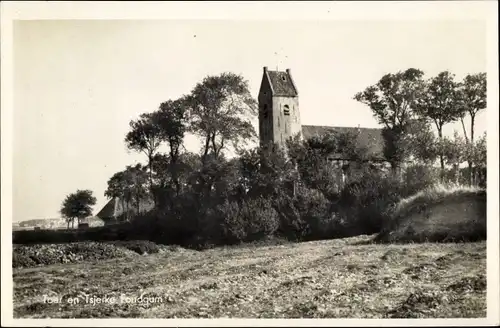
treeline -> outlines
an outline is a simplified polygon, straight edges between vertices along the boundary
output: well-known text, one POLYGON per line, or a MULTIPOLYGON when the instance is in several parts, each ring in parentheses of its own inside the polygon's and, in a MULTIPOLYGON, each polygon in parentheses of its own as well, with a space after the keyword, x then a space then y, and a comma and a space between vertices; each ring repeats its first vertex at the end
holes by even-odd
POLYGON ((436 76, 425 80, 423 71, 416 69, 410 69, 394 74, 386 74, 374 85, 355 95, 354 99, 368 105, 371 109, 375 117, 383 127, 385 142, 385 155, 393 167, 398 167, 400 163, 411 160, 417 161, 423 164, 432 165, 438 158, 441 171, 441 180, 445 179, 447 165, 452 166, 457 175, 460 170, 460 165, 467 161, 468 167, 468 184, 479 184, 477 174, 486 169, 486 133, 476 140, 474 130, 476 118, 479 112, 486 108, 486 73, 468 75, 461 81, 456 81, 454 74, 447 71, 441 72, 436 76), (445 125, 460 121, 463 131, 463 138, 456 130, 453 138, 444 137, 443 130, 445 125), (468 130, 465 122, 467 116, 470 120, 470 126, 468 130), (433 133, 432 126, 437 133, 433 133))
POLYGON ((459 83, 449 71, 425 80, 421 70, 409 69, 405 71, 383 76, 376 84, 357 94, 354 98, 370 107, 383 128, 384 154, 391 168, 375 163, 370 149, 360 147, 355 133, 330 133, 307 140, 290 139, 285 150, 270 144, 248 149, 247 145, 258 140, 250 119, 258 113, 257 103, 251 96, 247 82, 241 76, 230 73, 207 77, 196 85, 188 95, 162 103, 156 111, 143 114, 131 123, 125 141, 128 148, 145 154, 146 163, 128 167, 110 177, 105 196, 120 199, 125 210, 122 219, 133 222, 135 232, 156 241, 204 247, 217 244, 231 244, 276 236, 297 240, 332 238, 379 231, 396 202, 440 180, 484 185, 486 165, 486 136, 475 139, 474 122, 478 112, 486 107, 486 73, 470 75, 459 83), (443 126, 461 120, 464 135, 448 138, 443 135, 443 126), (198 153, 187 151, 183 145, 187 133, 197 136, 203 145, 198 153), (333 153, 353 160, 346 166, 332 165, 328 158, 333 153), (149 198, 154 203, 154 210, 140 214, 140 203, 149 198), (464 118, 470 116, 472 124, 467 129, 464 118), (238 156, 228 158, 230 151, 238 156), (343 183, 339 176, 348 176, 343 183))

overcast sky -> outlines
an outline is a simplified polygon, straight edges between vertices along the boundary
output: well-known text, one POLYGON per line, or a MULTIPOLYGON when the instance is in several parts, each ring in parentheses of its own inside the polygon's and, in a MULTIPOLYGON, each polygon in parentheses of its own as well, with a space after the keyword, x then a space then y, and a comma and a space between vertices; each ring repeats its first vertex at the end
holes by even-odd
MULTIPOLYGON (((57 217, 61 203, 66 195, 79 189, 91 189, 98 199, 95 214, 106 204, 104 193, 109 177, 129 164, 139 161, 145 162, 145 156, 127 152, 123 141, 130 120, 142 113, 156 110, 161 102, 186 94, 205 76, 229 71, 243 75, 249 82, 252 94, 256 97, 262 76, 262 67, 285 69, 290 67, 299 91, 302 124, 374 127, 378 126, 369 108, 352 99, 354 94, 375 83, 383 74, 413 67, 423 70, 428 78, 444 70, 451 70, 460 80, 466 73, 486 72, 486 26, 480 21, 454 21, 365 22, 303 21, 19 21, 14 24, 14 104, 13 221, 57 217)), ((486 129, 486 116, 483 112, 477 119, 477 136, 486 129)), ((197 150, 197 143, 190 137, 185 144, 191 150, 197 150)), ((448 134, 461 127, 456 125, 445 128, 448 134)))

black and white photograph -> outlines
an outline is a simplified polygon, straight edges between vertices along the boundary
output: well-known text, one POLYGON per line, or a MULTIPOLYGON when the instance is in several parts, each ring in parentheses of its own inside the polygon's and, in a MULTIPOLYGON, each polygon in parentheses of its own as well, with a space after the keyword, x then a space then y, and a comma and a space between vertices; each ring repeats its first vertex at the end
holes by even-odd
MULTIPOLYGON (((304 319, 289 323, 314 325, 315 320, 358 319, 381 325, 405 324, 403 319, 450 319, 480 325, 498 324, 498 234, 498 3, 493 1, 311 2, 171 2, 129 3, 23 2, 2 3, 2 287, 2 325, 52 325, 73 325, 81 319, 168 319, 180 326, 185 318, 197 326, 222 321, 235 326, 254 319, 304 319)), ((121 325, 142 323, 130 320, 121 325)))

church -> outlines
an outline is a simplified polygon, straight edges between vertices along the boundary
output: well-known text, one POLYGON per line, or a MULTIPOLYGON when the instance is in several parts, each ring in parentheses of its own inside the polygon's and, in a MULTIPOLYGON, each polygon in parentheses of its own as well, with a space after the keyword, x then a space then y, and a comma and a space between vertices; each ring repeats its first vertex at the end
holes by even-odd
MULTIPOLYGON (((300 120, 299 99, 298 89, 292 77, 290 68, 283 71, 271 71, 265 66, 258 96, 259 116, 259 133, 261 145, 273 143, 283 148, 288 139, 299 134, 302 139, 307 139, 330 132, 356 132, 358 145, 368 150, 373 156, 373 161, 384 162, 383 152, 384 140, 380 129, 353 127, 302 125, 300 120)), ((116 218, 123 214, 129 206, 117 199, 111 199, 97 215, 107 224, 116 223, 116 218)), ((351 159, 345 157, 341 154, 332 154, 329 158, 334 167, 341 168, 338 172, 337 179, 339 187, 346 183, 346 177, 344 171, 351 159)), ((146 201, 141 204, 140 212, 147 211, 153 207, 153 202, 146 201)))
MULTIPOLYGON (((301 123, 299 105, 299 95, 296 83, 292 77, 290 68, 283 71, 272 71, 264 66, 262 80, 258 96, 259 112, 259 133, 261 146, 263 144, 273 143, 283 147, 288 139, 299 134, 304 139, 308 139, 314 136, 319 136, 328 132, 338 132, 342 133, 353 132, 358 136, 358 145, 369 150, 373 157, 374 161, 384 161, 383 151, 384 147, 384 141, 381 129, 353 127, 302 125, 301 123)), ((345 158, 340 154, 332 154, 330 159, 342 165, 349 161, 349 158, 345 158)))

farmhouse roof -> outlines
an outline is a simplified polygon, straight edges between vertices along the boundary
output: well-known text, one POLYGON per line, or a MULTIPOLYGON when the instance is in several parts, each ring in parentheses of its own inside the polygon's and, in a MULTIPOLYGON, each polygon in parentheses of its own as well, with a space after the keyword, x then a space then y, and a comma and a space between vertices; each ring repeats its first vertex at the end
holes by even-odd
POLYGON ((104 207, 98 212, 96 216, 103 220, 107 220, 113 218, 114 218, 115 212, 115 206, 116 200, 117 199, 113 198, 112 199, 108 201, 104 207))
MULTIPOLYGON (((105 221, 116 218, 122 215, 126 211, 122 206, 126 206, 133 212, 137 212, 136 204, 124 204, 117 198, 112 198, 101 210, 96 216, 100 218, 101 220, 105 221)), ((154 204, 152 200, 148 199, 140 200, 139 209, 140 212, 145 212, 150 210, 154 208, 154 204)))
MULTIPOLYGON (((358 146, 367 149, 374 159, 384 160, 384 140, 381 129, 373 128, 349 127, 325 126, 302 125, 302 134, 305 139, 309 139, 315 136, 320 136, 330 132, 345 133, 355 133, 359 136, 357 138, 358 146)), ((337 154, 336 157, 341 156, 337 154)))
POLYGON ((264 72, 265 78, 267 78, 272 90, 273 96, 285 96, 294 97, 298 96, 298 91, 294 82, 292 78, 290 68, 285 71, 271 71, 264 67, 264 72))

